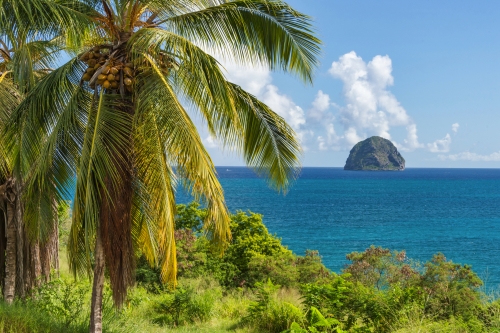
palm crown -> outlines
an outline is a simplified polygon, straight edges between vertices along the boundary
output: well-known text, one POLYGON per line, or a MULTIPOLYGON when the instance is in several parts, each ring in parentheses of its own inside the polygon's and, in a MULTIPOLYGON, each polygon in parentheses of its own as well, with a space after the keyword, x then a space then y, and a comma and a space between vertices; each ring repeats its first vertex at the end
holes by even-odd
POLYGON ((190 117, 194 112, 201 115, 210 133, 227 147, 242 153, 247 164, 259 174, 269 177, 271 185, 279 190, 286 190, 299 165, 300 147, 293 131, 282 118, 256 98, 225 78, 219 63, 209 52, 238 63, 248 63, 291 72, 310 82, 319 50, 319 41, 313 34, 308 17, 296 11, 280 0, 101 0, 32 0, 44 8, 42 21, 58 26, 79 27, 68 32, 81 39, 66 38, 73 51, 80 45, 81 49, 77 56, 49 74, 33 89, 11 118, 7 138, 19 137, 20 164, 28 180, 26 187, 26 217, 32 225, 40 226, 52 210, 46 209, 48 193, 64 197, 76 176, 73 222, 69 244, 70 265, 75 272, 90 272, 95 243, 102 242, 105 261, 108 268, 115 302, 121 304, 128 286, 132 283, 134 251, 140 250, 150 262, 161 264, 163 278, 174 283, 176 274, 175 242, 174 237, 175 192, 178 182, 207 207, 206 231, 223 247, 230 237, 228 212, 214 166, 190 117))

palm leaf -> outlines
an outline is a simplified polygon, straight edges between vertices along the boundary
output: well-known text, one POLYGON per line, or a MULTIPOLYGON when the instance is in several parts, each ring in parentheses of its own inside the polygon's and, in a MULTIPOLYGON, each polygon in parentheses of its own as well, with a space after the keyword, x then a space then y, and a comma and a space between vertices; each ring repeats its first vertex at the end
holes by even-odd
POLYGON ((243 0, 239 1, 216 1, 214 5, 201 10, 165 19, 162 23, 166 29, 190 40, 208 50, 212 50, 226 59, 234 60, 242 64, 254 64, 267 66, 272 70, 277 69, 293 72, 305 80, 311 82, 313 69, 318 65, 317 58, 319 54, 321 42, 314 34, 309 17, 294 10, 283 1, 275 0, 243 0))

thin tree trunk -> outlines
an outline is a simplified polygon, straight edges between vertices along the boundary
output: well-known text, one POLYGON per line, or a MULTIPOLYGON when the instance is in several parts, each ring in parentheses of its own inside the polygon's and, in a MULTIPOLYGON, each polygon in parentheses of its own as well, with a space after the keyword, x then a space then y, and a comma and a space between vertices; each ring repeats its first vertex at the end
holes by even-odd
POLYGON ((52 232, 48 240, 45 244, 40 244, 40 254, 41 272, 41 276, 44 283, 48 282, 50 280, 51 266, 52 260, 51 260, 53 241, 53 235, 52 232))
POLYGON ((6 251, 5 276, 4 296, 4 300, 10 305, 13 301, 15 296, 16 282, 16 228, 14 215, 15 209, 15 205, 7 200, 6 206, 7 224, 6 222, 7 227, 6 236, 7 234, 6 251))
POLYGON ((50 253, 51 267, 55 270, 55 274, 59 277, 59 225, 58 208, 58 204, 56 200, 54 198, 54 218, 55 218, 53 231, 52 238, 50 241, 51 244, 50 249, 50 253))
POLYGON ((94 276, 92 293, 91 308, 90 322, 89 333, 102 333, 102 306, 103 296, 105 263, 104 252, 102 241, 102 237, 100 227, 99 225, 97 228, 97 235, 95 251, 94 276))
POLYGON ((37 240, 29 247, 32 249, 32 253, 33 267, 32 277, 34 284, 37 288, 41 283, 40 279, 42 272, 41 258, 40 249, 40 244, 38 240, 37 240))
MULTIPOLYGON (((5 207, 1 207, 0 210, 0 289, 3 295, 5 279, 5 264, 6 240, 7 242, 6 233, 7 225, 5 207)), ((5 202, 0 200, 2 206, 5 206, 5 202)))
POLYGON ((33 272, 34 271, 32 262, 33 254, 32 248, 29 242, 25 240, 24 247, 24 273, 23 275, 26 288, 26 290, 30 290, 34 287, 33 272))
POLYGON ((24 280, 24 271, 25 254, 24 250, 25 236, 23 216, 22 209, 22 203, 20 199, 21 193, 21 189, 20 182, 17 178, 15 181, 14 179, 15 197, 15 214, 16 236, 16 272, 16 292, 21 298, 25 298, 25 291, 27 287, 24 280))

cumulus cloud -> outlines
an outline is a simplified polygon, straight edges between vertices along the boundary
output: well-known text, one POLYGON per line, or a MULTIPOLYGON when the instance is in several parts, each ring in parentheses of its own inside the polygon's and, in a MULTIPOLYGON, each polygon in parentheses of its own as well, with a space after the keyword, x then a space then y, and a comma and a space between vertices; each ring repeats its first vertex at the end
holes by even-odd
POLYGON ((270 84, 272 80, 272 76, 268 68, 256 66, 252 67, 248 66, 243 66, 232 63, 224 63, 223 68, 225 71, 226 78, 231 82, 235 83, 239 85, 245 90, 250 93, 256 96, 260 95, 266 86, 270 84))
POLYGON ((344 129, 343 141, 346 146, 351 146, 363 138, 374 135, 380 136, 390 140, 391 136, 389 130, 394 126, 406 126, 407 136, 403 143, 397 144, 399 149, 410 151, 424 146, 418 141, 417 126, 396 98, 388 89, 395 82, 392 73, 392 60, 387 56, 377 55, 367 63, 353 51, 340 57, 338 61, 333 62, 329 72, 333 77, 342 80, 344 84, 343 93, 346 105, 340 108, 339 121, 344 129))
POLYGON ((216 139, 210 135, 203 140, 204 145, 210 148, 218 148, 219 146, 219 145, 216 139))
POLYGON ((461 160, 466 161, 500 161, 500 151, 487 155, 482 155, 475 153, 468 152, 464 152, 456 154, 446 155, 439 155, 438 158, 442 160, 459 161, 461 160))
MULTIPOLYGON (((274 84, 269 69, 261 67, 249 67, 223 62, 226 76, 229 81, 238 84, 264 102, 285 119, 296 132, 304 150, 308 150, 314 146, 319 150, 338 150, 349 149, 358 142, 372 135, 377 135, 389 139, 402 151, 412 151, 419 148, 426 148, 433 153, 445 153, 450 151, 451 139, 449 133, 443 138, 428 144, 419 143, 417 126, 405 109, 389 89, 394 83, 392 72, 392 62, 389 56, 378 55, 366 62, 353 51, 343 55, 338 60, 333 62, 328 72, 332 77, 343 81, 343 91, 344 107, 333 103, 330 96, 322 90, 318 91, 306 112, 289 96, 285 94, 274 84), (406 137, 397 143, 390 133, 393 127, 403 127, 406 132, 406 137)), ((214 148, 219 144, 208 136, 204 141, 207 147, 214 148)), ((460 124, 456 123, 451 125, 453 133, 457 133, 460 124)))
POLYGON ((293 129, 297 131, 300 130, 301 126, 305 124, 305 114, 302 108, 295 104, 291 98, 283 94, 280 94, 278 87, 271 85, 267 85, 264 91, 260 97, 262 101, 266 104, 275 112, 282 116, 293 129))
MULTIPOLYGON (((275 112, 284 118, 287 122, 296 132, 300 141, 304 144, 304 138, 308 132, 304 127, 306 120, 306 116, 304 110, 294 102, 292 98, 280 92, 278 87, 272 84, 272 78, 271 73, 268 68, 236 65, 232 63, 222 63, 225 70, 226 78, 230 81, 239 85, 244 89, 254 95, 271 108, 275 112)), ((307 147, 302 147, 306 149, 307 147)))
POLYGON ((326 111, 330 106, 330 98, 328 94, 326 94, 321 90, 319 90, 314 101, 313 101, 312 105, 315 110, 322 111, 326 111))
POLYGON ((430 152, 437 153, 449 152, 451 143, 451 137, 448 133, 443 139, 439 139, 435 141, 432 143, 428 144, 428 148, 430 152))

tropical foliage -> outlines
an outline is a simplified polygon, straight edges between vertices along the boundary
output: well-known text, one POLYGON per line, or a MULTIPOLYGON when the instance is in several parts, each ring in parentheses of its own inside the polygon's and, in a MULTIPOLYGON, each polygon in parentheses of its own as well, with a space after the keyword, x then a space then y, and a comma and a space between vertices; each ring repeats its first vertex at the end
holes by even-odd
MULTIPOLYGON (((320 332, 497 332, 500 328, 500 307, 498 301, 483 292, 480 279, 468 266, 456 264, 437 254, 426 263, 410 260, 404 251, 393 252, 383 248, 371 247, 362 252, 348 253, 349 263, 341 274, 332 273, 323 266, 317 251, 309 251, 305 257, 296 256, 283 246, 279 239, 267 232, 259 214, 241 213, 230 215, 232 223, 240 223, 238 234, 228 246, 226 253, 232 252, 232 262, 239 262, 237 279, 222 278, 226 272, 224 268, 230 261, 214 252, 203 231, 198 228, 206 211, 195 204, 178 206, 176 220, 179 249, 179 266, 186 269, 179 271, 178 287, 174 289, 161 285, 161 269, 151 269, 146 261, 139 260, 137 272, 137 286, 128 293, 124 307, 118 311, 114 310, 109 284, 104 288, 103 327, 106 332, 297 332, 301 333, 320 332), (251 280, 240 286, 241 279, 246 279, 244 267, 252 261, 246 260, 249 254, 241 251, 231 251, 231 246, 238 250, 238 240, 255 237, 254 228, 263 239, 268 239, 274 254, 288 253, 297 270, 290 270, 274 264, 270 255, 265 254, 270 248, 264 242, 262 248, 254 247, 252 256, 263 257, 268 265, 252 268, 259 279, 251 280), (282 285, 269 278, 269 271, 282 273, 273 275, 281 277, 282 285), (305 261, 314 262, 313 269, 308 265, 300 265, 305 261), (190 242, 183 241, 189 233, 190 242), (318 276, 312 273, 324 272, 318 276)), ((0 332, 84 332, 88 330, 90 283, 86 280, 77 282, 64 276, 36 289, 34 296, 9 307, 0 305, 0 332)))
POLYGON ((203 118, 211 134, 227 147, 241 153, 248 165, 269 178, 271 186, 285 192, 297 172, 300 148, 294 133, 281 117, 253 96, 225 78, 220 64, 212 54, 229 61, 265 66, 293 73, 309 83, 316 65, 320 42, 314 35, 309 18, 279 0, 174 0, 32 0, 28 1, 2 1, 2 16, 17 26, 1 28, 13 45, 3 45, 4 70, 21 73, 13 83, 23 94, 15 108, 4 119, 3 137, 7 159, 13 160, 18 184, 23 186, 14 191, 23 197, 23 222, 32 239, 45 239, 54 229, 55 203, 65 198, 76 177, 73 219, 68 245, 70 264, 74 274, 94 274, 91 331, 100 331, 104 273, 108 272, 115 304, 120 307, 126 299, 127 289, 134 284, 135 251, 139 249, 150 265, 160 265, 162 280, 175 284, 177 267, 174 229, 175 189, 178 182, 207 207, 204 226, 213 242, 223 251, 230 239, 229 217, 213 164, 190 117, 191 112, 196 112, 203 118), (54 70, 46 66, 61 47, 74 57, 54 70), (10 47, 19 47, 16 57, 10 57, 10 47), (18 40, 29 41, 29 48, 18 40))
MULTIPOLYGON (((24 185, 22 167, 19 158, 19 136, 14 136, 9 140, 0 141, 0 208, 3 212, 0 218, 0 279, 4 297, 7 302, 12 302, 15 296, 23 297, 42 280, 48 281, 51 269, 58 269, 58 244, 57 215, 52 214, 57 208, 56 198, 48 197, 45 205, 24 200, 22 194, 24 185), (35 204, 39 211, 51 211, 50 217, 45 219, 42 229, 35 225, 25 224, 24 209, 35 204)), ((3 1, 0 13, 0 99, 0 127, 5 130, 10 116, 18 105, 33 89, 38 82, 51 71, 63 46, 61 42, 61 31, 27 19, 29 15, 38 12, 35 8, 29 10, 29 5, 18 1, 3 1)))

